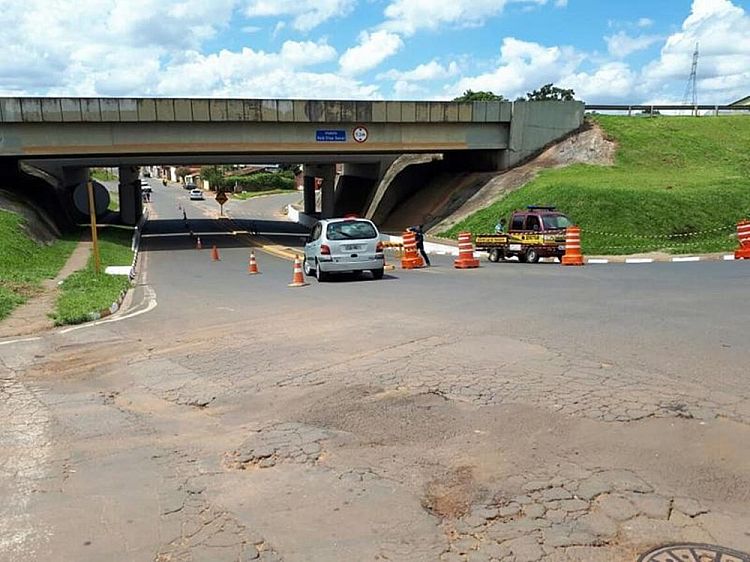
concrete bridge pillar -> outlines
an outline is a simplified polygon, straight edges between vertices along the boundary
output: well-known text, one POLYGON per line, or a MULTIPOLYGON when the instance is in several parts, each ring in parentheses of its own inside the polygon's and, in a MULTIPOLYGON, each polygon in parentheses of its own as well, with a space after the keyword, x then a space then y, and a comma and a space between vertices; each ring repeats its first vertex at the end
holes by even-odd
POLYGON ((304 166, 303 179, 303 210, 305 214, 311 215, 316 212, 316 198, 315 194, 316 180, 315 175, 308 175, 308 166, 304 166))
POLYGON ((305 164, 303 168, 304 180, 304 212, 308 214, 316 212, 317 210, 315 190, 319 185, 321 192, 321 217, 328 218, 335 216, 334 215, 336 168, 335 164, 305 164))
POLYGON ((124 225, 135 226, 139 221, 143 213, 143 207, 140 181, 138 171, 138 167, 130 166, 123 166, 119 168, 119 200, 121 220, 124 225))

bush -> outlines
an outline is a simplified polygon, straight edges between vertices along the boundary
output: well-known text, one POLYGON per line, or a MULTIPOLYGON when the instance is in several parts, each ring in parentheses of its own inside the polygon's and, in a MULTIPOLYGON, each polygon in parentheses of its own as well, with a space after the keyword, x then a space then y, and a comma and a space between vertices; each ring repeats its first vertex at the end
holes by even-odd
POLYGON ((295 189, 295 183, 293 177, 289 177, 289 174, 277 173, 259 173, 248 176, 223 177, 217 184, 219 188, 225 191, 229 191, 233 190, 235 183, 244 191, 256 192, 283 189, 290 190, 295 189))

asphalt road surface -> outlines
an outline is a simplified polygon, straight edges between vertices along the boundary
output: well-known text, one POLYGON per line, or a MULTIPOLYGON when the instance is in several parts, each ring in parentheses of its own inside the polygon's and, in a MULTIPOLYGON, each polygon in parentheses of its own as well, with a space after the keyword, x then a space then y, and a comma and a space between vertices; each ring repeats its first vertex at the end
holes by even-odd
POLYGON ((291 289, 292 263, 260 251, 261 239, 233 226, 257 223, 284 243, 299 244, 300 229, 277 214, 285 199, 270 197, 226 206, 233 219, 215 219, 218 208, 214 201, 190 202, 179 188, 155 186, 144 240, 140 276, 126 311, 108 320, 12 343, 0 341, 0 494, 0 560, 390 560, 627 561, 654 546, 682 541, 714 543, 750 552, 750 390, 747 377, 750 264, 722 262, 564 267, 552 264, 489 264, 458 272, 447 257, 435 256, 431 269, 389 272, 382 281, 347 276, 291 289), (212 262, 208 250, 196 250, 189 230, 211 233, 203 245, 218 244, 222 261, 212 262), (246 275, 250 246, 254 244, 261 275, 246 275))

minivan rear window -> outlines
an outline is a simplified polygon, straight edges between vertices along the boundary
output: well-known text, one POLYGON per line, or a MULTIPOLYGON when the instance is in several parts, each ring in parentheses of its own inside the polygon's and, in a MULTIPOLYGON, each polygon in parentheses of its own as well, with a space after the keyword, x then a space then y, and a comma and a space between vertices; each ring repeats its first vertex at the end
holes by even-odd
POLYGON ((331 240, 368 239, 377 238, 377 232, 371 223, 363 221, 350 220, 352 221, 346 221, 330 223, 327 228, 327 238, 331 240))

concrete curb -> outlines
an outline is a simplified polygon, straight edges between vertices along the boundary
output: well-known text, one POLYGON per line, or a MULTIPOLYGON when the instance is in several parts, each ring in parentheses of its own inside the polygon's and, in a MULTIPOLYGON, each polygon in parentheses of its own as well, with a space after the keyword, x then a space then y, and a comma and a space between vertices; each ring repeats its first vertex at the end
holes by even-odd
POLYGON ((122 303, 126 296, 129 289, 121 291, 121 292, 118 298, 110 307, 101 310, 97 312, 93 312, 88 314, 88 321, 94 321, 99 320, 106 317, 115 314, 119 310, 122 303))
POLYGON ((631 264, 672 263, 691 263, 713 261, 735 261, 734 254, 710 255, 682 256, 675 256, 667 258, 647 258, 620 256, 613 258, 601 258, 593 257, 585 259, 585 263, 593 265, 602 264, 631 264))
MULTIPOLYGON (((140 249, 141 237, 141 232, 148 219, 148 211, 146 210, 135 228, 131 244, 131 249, 134 253, 129 274, 128 275, 131 285, 137 274, 137 267, 140 249)), ((89 313, 87 317, 89 321, 95 321, 112 315, 119 311, 122 304, 130 288, 120 291, 119 296, 116 301, 112 303, 109 307, 98 311, 89 313)))

